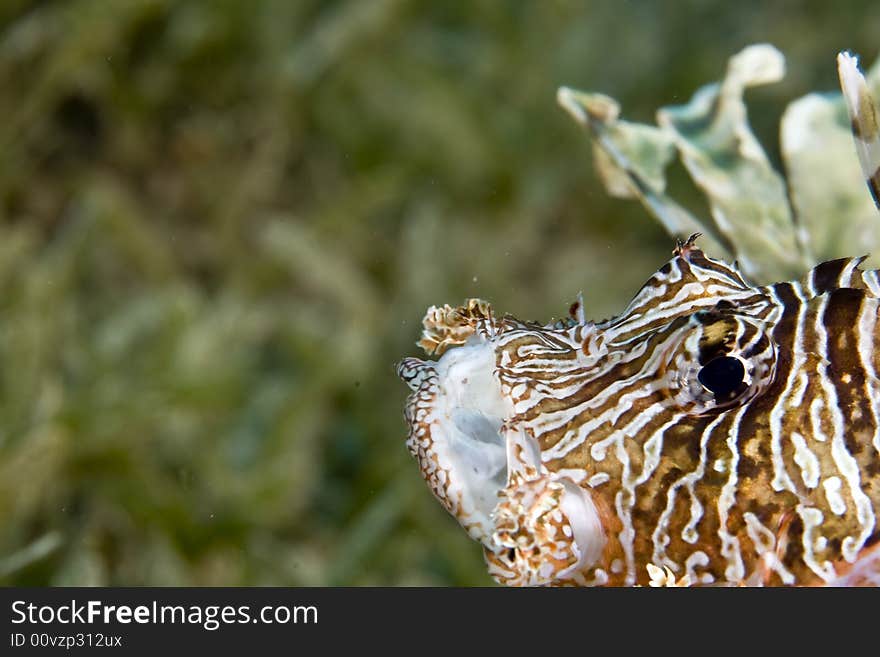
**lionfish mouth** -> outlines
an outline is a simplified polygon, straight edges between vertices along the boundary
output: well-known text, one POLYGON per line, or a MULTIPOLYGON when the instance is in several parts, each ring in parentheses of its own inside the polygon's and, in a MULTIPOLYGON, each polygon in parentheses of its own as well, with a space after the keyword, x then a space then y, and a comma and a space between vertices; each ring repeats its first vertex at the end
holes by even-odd
POLYGON ((580 572, 598 560, 605 543, 604 530, 589 494, 569 477, 549 473, 541 463, 541 453, 537 441, 514 422, 515 410, 512 396, 499 381, 497 345, 493 339, 499 329, 488 306, 472 299, 466 307, 430 309, 425 319, 425 337, 421 344, 430 353, 443 353, 438 361, 423 361, 412 357, 402 360, 397 372, 412 390, 405 411, 410 430, 407 444, 433 494, 473 537, 482 543, 491 575, 509 584, 541 585, 580 572))
POLYGON ((491 344, 474 337, 468 344, 449 350, 437 363, 407 357, 397 370, 413 391, 407 410, 407 419, 412 430, 407 444, 411 452, 418 460, 422 473, 437 498, 458 519, 472 537, 490 547, 494 524, 492 517, 509 474, 506 440, 502 432, 504 421, 513 415, 512 403, 502 395, 500 384, 495 376, 495 353, 491 344))

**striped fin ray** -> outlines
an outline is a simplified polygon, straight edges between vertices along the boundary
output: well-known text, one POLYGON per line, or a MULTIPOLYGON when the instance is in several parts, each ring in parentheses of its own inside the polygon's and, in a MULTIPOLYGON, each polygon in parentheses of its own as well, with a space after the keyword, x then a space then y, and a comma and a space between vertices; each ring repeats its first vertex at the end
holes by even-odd
POLYGON ((838 69, 841 86, 851 122, 854 140, 860 163, 868 185, 876 205, 880 210, 880 115, 875 101, 871 94, 864 76, 859 69, 857 57, 842 51, 838 56, 838 69))

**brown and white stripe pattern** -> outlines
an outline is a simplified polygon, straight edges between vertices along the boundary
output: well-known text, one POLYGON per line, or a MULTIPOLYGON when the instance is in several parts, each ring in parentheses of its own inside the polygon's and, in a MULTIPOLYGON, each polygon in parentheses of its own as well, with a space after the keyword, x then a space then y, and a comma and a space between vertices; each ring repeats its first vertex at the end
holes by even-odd
POLYGON ((880 507, 880 369, 877 272, 859 269, 860 258, 821 263, 802 280, 757 287, 746 282, 736 267, 707 257, 689 241, 650 279, 621 316, 601 323, 584 322, 579 307, 568 321, 546 326, 528 325, 512 318, 496 319, 485 302, 429 313, 425 328, 431 344, 444 344, 445 334, 458 337, 438 362, 406 359, 399 372, 413 389, 407 408, 411 448, 435 494, 484 547, 491 572, 501 581, 517 584, 648 584, 648 564, 665 568, 693 583, 784 585, 876 583, 880 577, 878 513, 880 507))

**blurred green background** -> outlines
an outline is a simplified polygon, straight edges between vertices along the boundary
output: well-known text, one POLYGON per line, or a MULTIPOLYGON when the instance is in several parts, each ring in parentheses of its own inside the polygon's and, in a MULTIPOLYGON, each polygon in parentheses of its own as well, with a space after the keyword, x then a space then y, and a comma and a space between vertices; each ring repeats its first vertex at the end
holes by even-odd
MULTIPOLYGON (((368 0, 329 1, 1 0, 0 13, 0 582, 10 585, 489 585, 479 549, 431 497, 406 449, 402 409, 407 390, 394 374, 396 360, 414 354, 425 308, 478 295, 503 312, 545 321, 562 314, 581 289, 591 318, 613 315, 670 253, 671 241, 634 203, 609 199, 594 175, 587 138, 554 101, 559 84, 603 92, 622 101, 624 117, 650 123, 657 106, 683 102, 702 84, 720 78, 728 58, 747 44, 770 41, 788 56, 786 82, 749 92, 752 121, 777 162, 777 124, 786 102, 809 91, 836 89, 836 51, 848 47, 874 62, 880 37, 880 2, 564 2, 368 0)), ((671 192, 697 213, 705 210, 681 173, 671 192)))

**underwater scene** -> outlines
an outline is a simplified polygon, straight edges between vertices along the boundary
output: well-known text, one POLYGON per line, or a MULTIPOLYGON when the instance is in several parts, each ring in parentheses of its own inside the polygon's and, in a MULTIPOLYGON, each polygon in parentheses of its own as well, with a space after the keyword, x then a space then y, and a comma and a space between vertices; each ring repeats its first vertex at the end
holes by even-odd
POLYGON ((5 0, 0 9, 0 583, 7 586, 483 586, 510 584, 809 584, 839 581, 877 541, 880 403, 872 346, 880 285, 880 217, 866 182, 866 162, 877 164, 877 122, 854 120, 840 86, 838 52, 857 55, 867 97, 880 98, 880 2, 681 3, 376 0, 120 0, 5 0), (610 419, 633 417, 621 435, 588 432, 605 396, 610 419), (642 383, 663 413, 622 387, 638 366, 664 375, 642 383), (442 453, 426 448, 424 419, 434 412, 442 389, 442 453), (577 454, 584 452, 615 466, 598 470, 577 454), (590 492, 619 485, 618 495, 599 499, 590 492), (641 431, 661 418, 666 434, 641 431))

